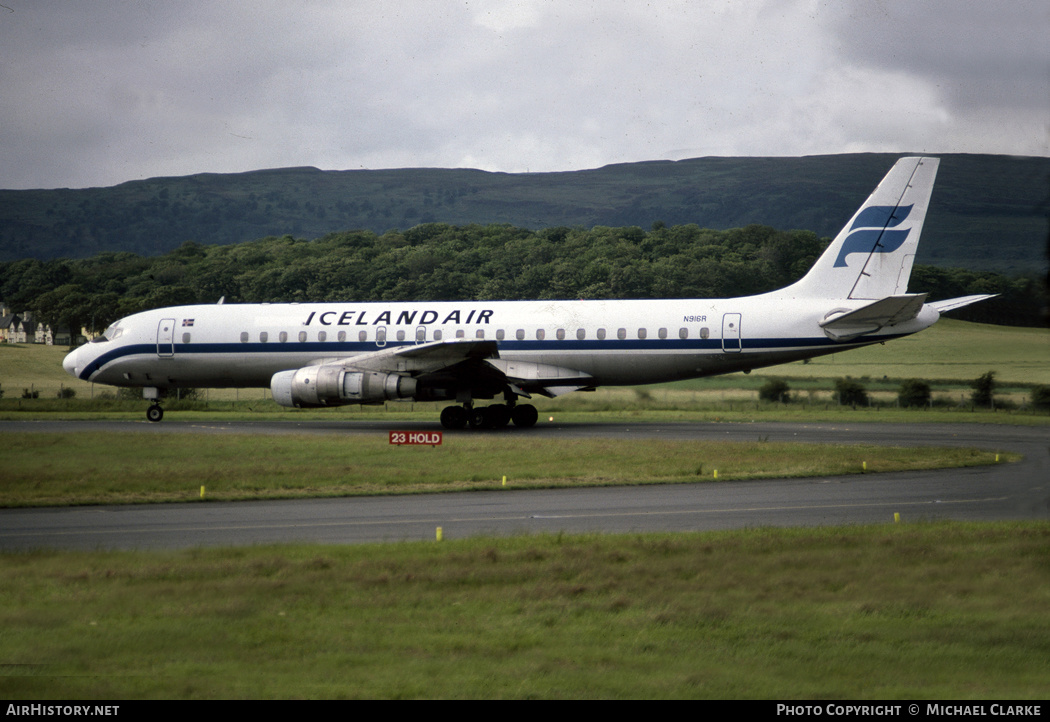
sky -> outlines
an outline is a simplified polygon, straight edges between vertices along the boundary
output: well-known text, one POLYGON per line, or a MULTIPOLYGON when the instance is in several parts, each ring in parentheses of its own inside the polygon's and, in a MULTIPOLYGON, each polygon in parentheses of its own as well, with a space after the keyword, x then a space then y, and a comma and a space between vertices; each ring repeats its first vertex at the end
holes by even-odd
POLYGON ((143 178, 296 166, 338 170, 420 167, 469 168, 508 172, 569 171, 625 162, 710 156, 791 156, 856 152, 985 153, 1050 156, 1050 9, 1048 0, 666 0, 317 0, 311 1, 133 0, 0 0, 0 189, 108 186, 143 178))

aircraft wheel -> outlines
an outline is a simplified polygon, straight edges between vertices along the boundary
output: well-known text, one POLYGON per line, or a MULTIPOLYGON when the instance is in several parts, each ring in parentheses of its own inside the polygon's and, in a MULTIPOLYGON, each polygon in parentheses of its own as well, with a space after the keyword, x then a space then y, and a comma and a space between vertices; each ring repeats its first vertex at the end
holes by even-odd
POLYGON ((440 416, 441 423, 444 428, 452 430, 462 429, 467 425, 468 419, 466 410, 460 406, 450 406, 443 409, 440 416))
POLYGON ((516 427, 529 428, 535 425, 538 419, 538 411, 532 404, 521 404, 514 407, 511 413, 511 418, 516 427))
POLYGON ((500 404, 495 404, 487 407, 489 422, 492 428, 497 429, 505 428, 509 424, 511 417, 511 411, 506 405, 500 404))
POLYGON ((150 422, 160 422, 163 418, 164 413, 162 408, 158 405, 152 405, 147 409, 146 416, 150 422))
POLYGON ((487 407, 478 407, 469 411, 469 423, 471 428, 475 429, 479 429, 492 428, 489 410, 487 407))

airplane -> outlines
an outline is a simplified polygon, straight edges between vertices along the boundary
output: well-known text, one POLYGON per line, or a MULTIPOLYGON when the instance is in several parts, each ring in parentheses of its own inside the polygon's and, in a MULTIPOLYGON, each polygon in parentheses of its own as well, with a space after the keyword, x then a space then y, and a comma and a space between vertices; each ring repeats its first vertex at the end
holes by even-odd
POLYGON ((396 399, 455 402, 441 410, 440 423, 447 429, 533 427, 539 418, 536 407, 519 400, 615 386, 659 383, 756 369, 853 349, 914 334, 934 324, 944 312, 992 297, 980 294, 926 304, 926 293, 907 293, 907 286, 940 161, 937 157, 901 157, 807 273, 795 283, 774 292, 726 299, 400 302, 188 305, 145 311, 114 322, 101 336, 67 354, 62 365, 69 374, 93 383, 142 388, 150 422, 162 420, 161 398, 176 388, 270 388, 274 401, 285 407, 308 408, 381 403, 396 399), (502 396, 502 403, 474 405, 502 396))

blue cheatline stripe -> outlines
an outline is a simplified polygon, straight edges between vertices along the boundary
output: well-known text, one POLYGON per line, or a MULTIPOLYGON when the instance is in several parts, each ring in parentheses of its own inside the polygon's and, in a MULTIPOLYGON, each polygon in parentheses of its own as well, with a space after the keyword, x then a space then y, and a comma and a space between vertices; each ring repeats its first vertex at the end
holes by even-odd
MULTIPOLYGON (((719 352, 723 351, 721 339, 640 339, 567 340, 524 341, 512 340, 496 341, 498 349, 505 352, 593 352, 624 351, 719 352)), ((386 349, 417 346, 413 341, 389 342, 382 348, 374 342, 298 342, 270 343, 215 343, 175 344, 175 357, 191 355, 278 353, 352 355, 386 349)), ((742 339, 742 352, 821 347, 843 349, 850 346, 895 339, 901 335, 887 335, 853 344, 832 342, 825 337, 795 338, 742 339)), ((101 355, 82 370, 79 376, 82 380, 89 380, 90 376, 111 362, 127 356, 157 354, 157 345, 152 343, 121 346, 101 355)))

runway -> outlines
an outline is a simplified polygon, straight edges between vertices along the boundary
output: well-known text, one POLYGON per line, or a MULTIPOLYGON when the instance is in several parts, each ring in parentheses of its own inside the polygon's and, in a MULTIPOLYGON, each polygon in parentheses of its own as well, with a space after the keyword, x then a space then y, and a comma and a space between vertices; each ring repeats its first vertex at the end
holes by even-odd
MULTIPOLYGON (((946 519, 969 520, 1050 519, 1050 432, 1049 428, 967 424, 607 423, 543 424, 534 429, 460 433, 503 433, 555 438, 594 436, 617 439, 658 438, 672 440, 794 441, 808 443, 864 443, 903 446, 961 446, 1022 453, 1022 462, 964 469, 783 480, 578 489, 450 493, 416 496, 0 510, 0 550, 57 549, 140 549, 303 542, 340 544, 434 539, 438 526, 447 540, 472 536, 546 533, 688 531, 754 527, 810 526, 893 522, 895 512, 904 523, 946 519)), ((184 433, 328 434, 338 436, 382 434, 395 427, 390 424, 336 420, 199 423, 171 420, 160 423, 89 421, 0 422, 0 435, 17 431, 60 432, 113 431, 129 435, 184 433)), ((397 424, 398 429, 435 430, 435 424, 397 424)))

